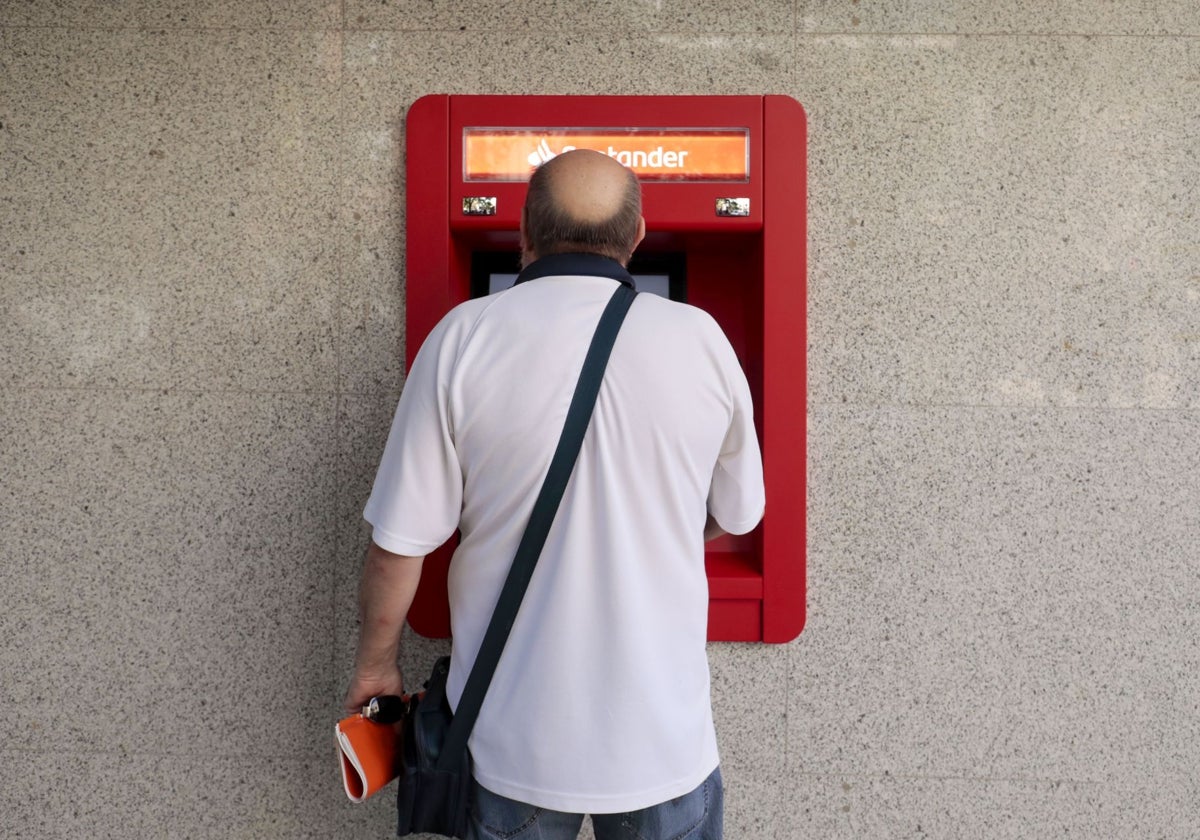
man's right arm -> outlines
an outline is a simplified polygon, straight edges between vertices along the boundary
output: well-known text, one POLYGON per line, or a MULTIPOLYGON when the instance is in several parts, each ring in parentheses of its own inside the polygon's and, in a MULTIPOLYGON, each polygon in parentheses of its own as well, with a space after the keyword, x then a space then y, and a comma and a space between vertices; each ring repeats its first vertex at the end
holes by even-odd
POLYGON ((728 425, 714 467, 707 500, 709 520, 705 528, 706 539, 716 535, 722 530, 734 534, 746 534, 761 521, 765 505, 761 453, 754 423, 754 409, 749 385, 736 355, 718 326, 712 321, 713 329, 718 330, 712 344, 727 388, 730 411, 728 425))
POLYGON ((345 699, 345 710, 353 711, 361 707, 372 696, 403 693, 403 681, 397 663, 401 632, 418 585, 424 557, 405 556, 392 553, 371 542, 360 584, 360 628, 354 675, 345 699))

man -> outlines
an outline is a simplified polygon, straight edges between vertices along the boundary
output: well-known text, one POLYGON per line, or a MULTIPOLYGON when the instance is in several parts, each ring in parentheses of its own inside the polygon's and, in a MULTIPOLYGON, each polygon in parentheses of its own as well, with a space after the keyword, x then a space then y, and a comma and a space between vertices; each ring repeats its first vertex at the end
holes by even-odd
MULTIPOLYGON (((725 336, 707 313, 645 293, 635 300, 616 342, 580 455, 470 739, 475 779, 471 816, 473 836, 481 838, 576 838, 584 814, 591 814, 597 838, 718 838, 722 835, 722 794, 705 648, 708 595, 703 542, 723 532, 745 533, 758 523, 764 506, 761 464, 746 379, 725 336)), ((456 706, 555 447, 596 322, 618 283, 633 284, 624 267, 645 233, 636 176, 607 155, 579 149, 540 166, 531 179, 521 224, 522 272, 513 289, 456 306, 430 334, 411 368, 365 515, 375 529, 361 586, 362 629, 347 709, 355 709, 375 694, 400 694, 404 685, 396 664, 400 633, 426 555, 459 529, 461 537, 448 573, 453 643, 448 695, 456 706)))

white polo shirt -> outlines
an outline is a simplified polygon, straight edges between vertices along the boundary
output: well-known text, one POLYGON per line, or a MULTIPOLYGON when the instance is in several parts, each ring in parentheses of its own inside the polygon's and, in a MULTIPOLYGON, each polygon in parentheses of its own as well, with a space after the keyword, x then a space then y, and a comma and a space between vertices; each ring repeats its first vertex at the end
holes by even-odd
MULTIPOLYGON (((708 598, 702 534, 708 512, 729 533, 745 533, 759 523, 764 505, 761 465, 749 389, 733 350, 713 318, 696 308, 644 293, 635 300, 615 344, 584 445, 469 742, 477 780, 492 792, 541 807, 579 813, 615 813, 639 809, 688 793, 718 765, 705 646, 708 598)), ((365 513, 377 544, 390 552, 421 557, 461 530, 449 573, 453 644, 448 694, 456 706, 557 443, 593 330, 623 273, 614 261, 587 255, 560 255, 535 262, 533 274, 558 271, 456 307, 433 330, 413 363, 365 513)))

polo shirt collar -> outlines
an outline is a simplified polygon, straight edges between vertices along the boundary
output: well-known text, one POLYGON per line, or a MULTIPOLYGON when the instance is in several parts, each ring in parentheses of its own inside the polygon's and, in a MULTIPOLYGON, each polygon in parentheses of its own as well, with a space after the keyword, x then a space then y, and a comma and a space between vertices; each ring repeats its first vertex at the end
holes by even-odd
POLYGON ((615 260, 598 254, 572 252, 551 254, 538 259, 523 269, 516 279, 515 284, 549 276, 565 276, 576 275, 604 277, 615 280, 636 291, 636 286, 633 278, 626 269, 615 260))

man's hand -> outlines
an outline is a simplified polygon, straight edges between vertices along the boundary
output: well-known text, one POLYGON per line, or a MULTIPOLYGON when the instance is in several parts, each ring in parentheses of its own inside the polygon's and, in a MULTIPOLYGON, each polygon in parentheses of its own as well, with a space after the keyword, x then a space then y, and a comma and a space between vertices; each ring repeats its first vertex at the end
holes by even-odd
POLYGON ((344 701, 347 712, 358 711, 372 696, 401 695, 403 688, 402 676, 396 664, 402 629, 419 581, 423 558, 393 554, 372 542, 368 551, 359 590, 360 630, 354 676, 344 701))
POLYGON ((356 670, 345 698, 344 705, 347 714, 352 714, 361 710, 371 698, 390 695, 402 696, 404 687, 402 675, 398 666, 381 672, 368 673, 356 670))

